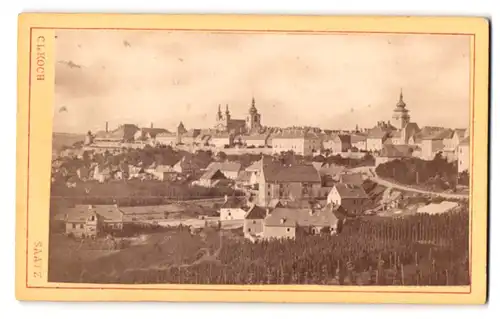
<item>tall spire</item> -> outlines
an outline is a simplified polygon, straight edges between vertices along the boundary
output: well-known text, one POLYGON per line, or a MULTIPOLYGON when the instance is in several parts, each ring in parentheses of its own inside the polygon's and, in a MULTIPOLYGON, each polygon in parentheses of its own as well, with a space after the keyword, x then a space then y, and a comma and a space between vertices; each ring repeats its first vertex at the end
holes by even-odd
POLYGON ((398 100, 397 107, 399 107, 404 108, 406 105, 404 101, 403 100, 403 91, 401 87, 400 93, 399 102, 398 100))
POLYGON ((256 98, 252 97, 251 106, 249 110, 250 115, 251 114, 253 114, 257 113, 257 110, 255 106, 255 99, 256 98))
POLYGON ((226 104, 226 112, 225 110, 226 114, 230 112, 229 111, 228 104, 226 104))

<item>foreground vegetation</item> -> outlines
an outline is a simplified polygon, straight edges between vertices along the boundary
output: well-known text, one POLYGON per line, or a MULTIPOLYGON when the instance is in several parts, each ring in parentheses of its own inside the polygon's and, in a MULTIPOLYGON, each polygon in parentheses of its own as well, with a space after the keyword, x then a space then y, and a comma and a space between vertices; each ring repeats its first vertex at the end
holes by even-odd
POLYGON ((394 181, 401 184, 415 186, 434 191, 443 191, 450 190, 455 191, 458 185, 468 185, 469 181, 468 171, 457 174, 457 162, 448 162, 439 152, 433 160, 428 161, 417 158, 410 158, 398 159, 378 165, 376 169, 377 175, 385 179, 394 181))
POLYGON ((419 215, 395 219, 376 217, 349 221, 338 236, 300 236, 295 240, 279 240, 251 243, 242 238, 242 234, 234 231, 224 231, 208 228, 197 234, 192 234, 188 229, 178 228, 150 234, 147 240, 121 250, 111 251, 104 247, 83 250, 84 244, 62 237, 51 237, 49 280, 61 282, 113 283, 173 283, 196 284, 302 284, 349 285, 469 285, 468 236, 468 211, 464 209, 459 212, 439 216, 419 215))

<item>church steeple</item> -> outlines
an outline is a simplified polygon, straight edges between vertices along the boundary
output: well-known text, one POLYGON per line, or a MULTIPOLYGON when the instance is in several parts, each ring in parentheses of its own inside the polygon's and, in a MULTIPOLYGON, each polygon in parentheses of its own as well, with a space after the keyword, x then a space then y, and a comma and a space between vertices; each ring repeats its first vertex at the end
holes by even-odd
POLYGON ((406 105, 403 99, 403 92, 401 87, 400 93, 399 102, 398 100, 397 107, 399 107, 404 108, 406 105))
POLYGON ((256 114, 257 112, 257 110, 255 106, 255 99, 256 98, 252 97, 251 106, 249 110, 249 113, 252 114, 256 114))
POLYGON ((221 106, 220 103, 218 106, 217 119, 218 120, 222 119, 222 115, 221 106))
POLYGON ((227 120, 228 119, 230 119, 230 112, 228 106, 228 104, 226 104, 226 111, 225 112, 227 120))
POLYGON ((400 92, 399 100, 396 105, 396 108, 394 109, 392 118, 393 118, 395 125, 396 123, 396 128, 401 129, 405 127, 409 122, 410 121, 410 117, 408 109, 406 109, 406 104, 403 99, 403 93, 402 88, 400 92))

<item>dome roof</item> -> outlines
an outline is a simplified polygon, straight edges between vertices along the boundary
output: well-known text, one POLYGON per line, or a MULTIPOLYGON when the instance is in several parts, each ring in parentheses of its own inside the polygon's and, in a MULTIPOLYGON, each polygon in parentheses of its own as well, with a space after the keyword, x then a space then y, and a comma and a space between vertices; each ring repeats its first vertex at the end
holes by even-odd
POLYGON ((399 100, 396 105, 398 109, 399 108, 405 108, 406 106, 406 104, 403 100, 403 94, 401 89, 399 100))

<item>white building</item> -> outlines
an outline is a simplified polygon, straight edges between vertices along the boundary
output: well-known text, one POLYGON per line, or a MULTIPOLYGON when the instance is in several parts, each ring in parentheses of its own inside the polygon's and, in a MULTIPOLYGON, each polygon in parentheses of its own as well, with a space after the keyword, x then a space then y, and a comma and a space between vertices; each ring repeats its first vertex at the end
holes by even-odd
POLYGON ((310 132, 286 132, 272 136, 272 143, 273 153, 278 154, 282 152, 293 151, 295 154, 309 156, 307 155, 312 155, 316 152, 322 149, 322 141, 320 136, 314 133, 310 132))
POLYGON ((458 172, 469 171, 470 174, 470 138, 468 135, 463 141, 459 143, 457 152, 458 162, 458 172))

